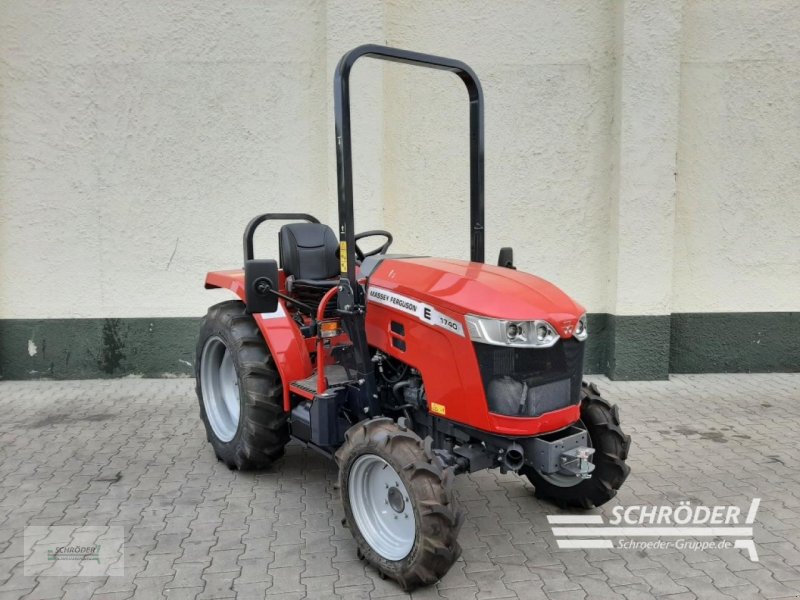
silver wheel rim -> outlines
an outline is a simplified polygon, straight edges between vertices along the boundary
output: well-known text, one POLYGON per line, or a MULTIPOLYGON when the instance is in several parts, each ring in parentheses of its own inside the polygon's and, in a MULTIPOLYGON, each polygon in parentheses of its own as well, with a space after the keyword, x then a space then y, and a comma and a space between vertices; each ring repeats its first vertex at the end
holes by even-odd
POLYGON ((202 350, 200 369, 201 389, 205 411, 209 422, 217 438, 223 442, 228 442, 233 439, 238 428, 240 413, 240 403, 238 381, 234 364, 230 353, 221 338, 214 336, 207 340, 202 350))
POLYGON ((348 491, 350 504, 355 521, 361 534, 372 549, 385 559, 395 561, 405 558, 412 550, 416 537, 416 521, 409 494, 397 471, 384 460, 374 454, 366 454, 359 457, 351 468, 348 481, 348 491))

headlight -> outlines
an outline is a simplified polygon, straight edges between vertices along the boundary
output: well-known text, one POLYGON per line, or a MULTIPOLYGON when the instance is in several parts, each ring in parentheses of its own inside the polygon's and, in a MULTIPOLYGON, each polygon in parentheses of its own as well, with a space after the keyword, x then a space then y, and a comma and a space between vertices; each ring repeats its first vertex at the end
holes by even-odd
POLYGON ((587 321, 586 313, 580 317, 573 333, 574 337, 580 341, 582 341, 586 339, 588 335, 586 320, 587 321))
POLYGON ((466 315, 467 327, 470 337, 474 341, 503 346, 532 347, 538 347, 545 348, 553 346, 558 340, 559 336, 555 329, 548 322, 540 320, 527 321, 504 320, 466 315))

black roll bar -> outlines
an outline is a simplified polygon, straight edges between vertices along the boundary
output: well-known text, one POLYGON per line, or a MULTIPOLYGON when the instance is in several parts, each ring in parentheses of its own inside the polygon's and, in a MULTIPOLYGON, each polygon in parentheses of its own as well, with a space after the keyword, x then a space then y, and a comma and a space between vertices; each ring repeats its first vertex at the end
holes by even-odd
MULTIPOLYGON (((349 76, 354 63, 363 56, 378 59, 453 72, 463 81, 468 91, 470 107, 470 213, 471 262, 484 262, 484 145, 483 96, 479 79, 469 66, 458 60, 377 45, 368 44, 360 46, 346 53, 337 64, 334 79, 335 121, 337 161, 340 241, 346 243, 346 265, 342 264, 342 285, 347 280, 355 297, 351 299, 360 305, 355 271, 352 155, 351 144, 349 76)), ((340 296, 345 301, 348 295, 340 296)))
POLYGON ((248 224, 245 229, 243 237, 244 262, 254 259, 254 249, 253 238, 256 230, 260 224, 268 220, 306 221, 312 223, 320 223, 320 221, 311 215, 303 213, 266 213, 254 217, 248 224))

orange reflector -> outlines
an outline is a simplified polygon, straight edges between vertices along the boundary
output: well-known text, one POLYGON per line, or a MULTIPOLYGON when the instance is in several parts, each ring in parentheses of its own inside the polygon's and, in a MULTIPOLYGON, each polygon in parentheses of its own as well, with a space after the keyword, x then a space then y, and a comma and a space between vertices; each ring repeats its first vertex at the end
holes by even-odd
POLYGON ((335 337, 341 333, 340 324, 338 320, 331 320, 329 321, 323 321, 319 322, 319 331, 320 337, 324 338, 328 338, 335 337))

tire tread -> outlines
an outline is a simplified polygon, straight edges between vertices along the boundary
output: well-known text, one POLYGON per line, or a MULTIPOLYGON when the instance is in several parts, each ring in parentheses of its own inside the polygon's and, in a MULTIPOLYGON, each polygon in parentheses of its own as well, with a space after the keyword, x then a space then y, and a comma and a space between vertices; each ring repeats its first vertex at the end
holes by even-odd
POLYGON ((581 392, 581 418, 589 431, 595 451, 594 458, 595 468, 592 477, 572 487, 560 487, 546 480, 532 468, 526 465, 521 471, 533 484, 536 497, 550 501, 560 506, 588 509, 600 506, 613 498, 630 473, 630 468, 626 463, 632 439, 623 432, 620 423, 618 406, 611 404, 601 396, 596 384, 583 382, 581 392))
POLYGON ((452 475, 430 451, 430 442, 422 440, 411 431, 404 430, 390 418, 376 418, 353 425, 345 435, 345 442, 334 456, 340 469, 339 485, 347 519, 358 545, 358 552, 384 576, 395 579, 405 591, 434 583, 443 577, 462 553, 457 538, 463 519, 463 514, 452 495, 452 475), (409 556, 399 561, 387 561, 372 550, 358 530, 353 517, 346 485, 350 466, 366 446, 377 455, 381 448, 392 458, 398 469, 404 471, 405 482, 416 501, 420 523, 417 543, 409 556))
POLYGON ((247 470, 264 469, 283 456, 285 446, 289 440, 287 416, 283 410, 283 389, 281 379, 265 341, 252 316, 247 313, 242 301, 234 300, 220 303, 210 307, 201 324, 196 356, 196 391, 200 406, 200 413, 209 439, 219 460, 223 461, 230 469, 247 470), (239 429, 231 442, 222 442, 216 438, 205 413, 199 376, 202 351, 205 341, 212 335, 224 336, 237 368, 237 373, 244 396, 239 429))

